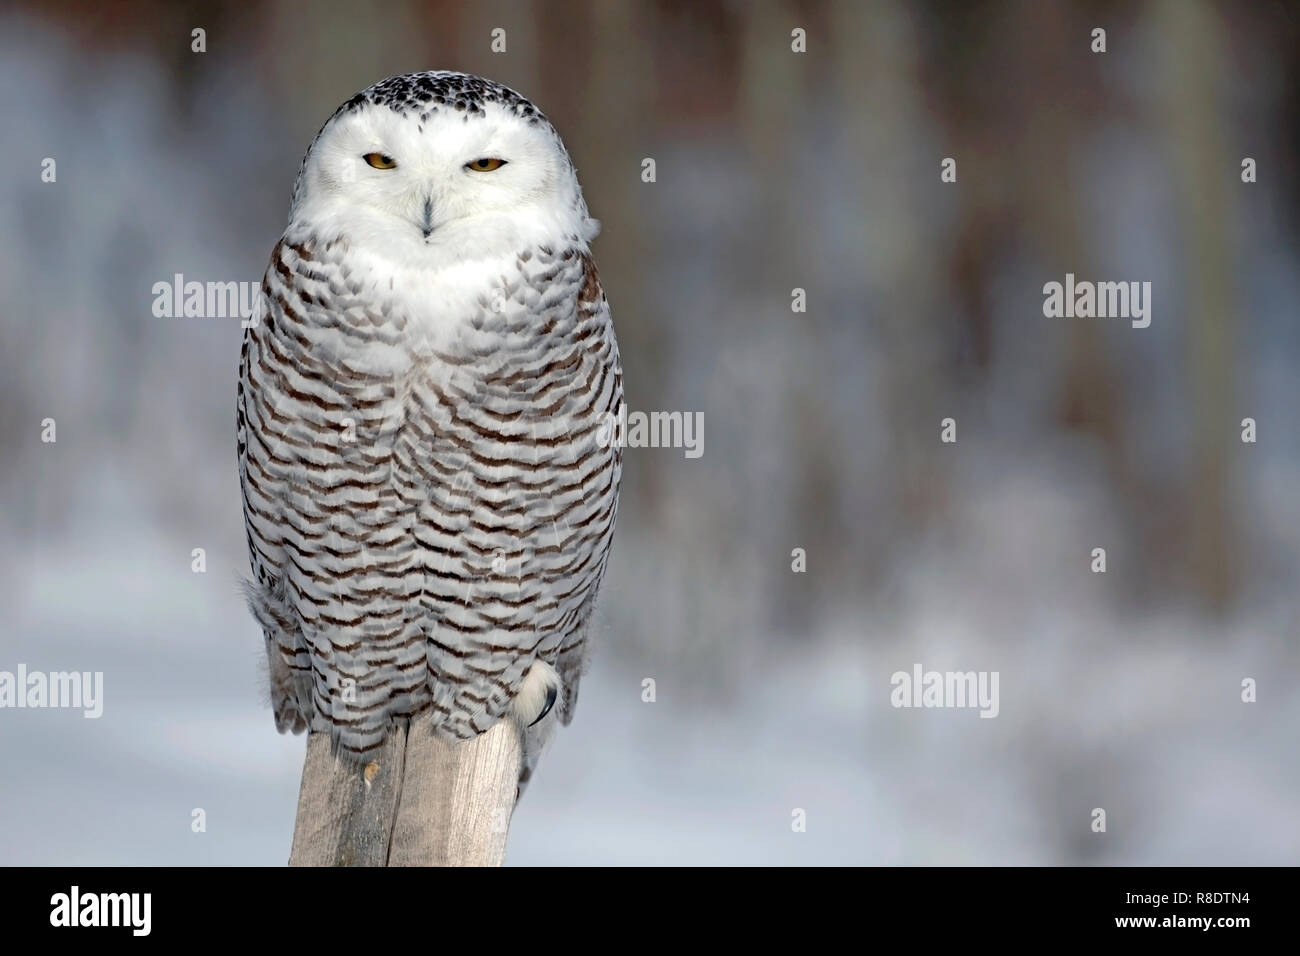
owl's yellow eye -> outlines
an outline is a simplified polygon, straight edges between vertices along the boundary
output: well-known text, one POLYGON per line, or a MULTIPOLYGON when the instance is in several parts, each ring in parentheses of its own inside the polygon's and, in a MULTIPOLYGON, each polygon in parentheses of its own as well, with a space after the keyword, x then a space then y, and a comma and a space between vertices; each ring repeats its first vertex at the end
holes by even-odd
POLYGON ((494 171, 506 165, 506 161, 498 158, 480 158, 466 164, 466 168, 473 171, 486 172, 494 171))
POLYGON ((386 155, 375 152, 364 154, 363 159, 372 167, 378 169, 390 169, 395 168, 396 164, 392 158, 386 155))

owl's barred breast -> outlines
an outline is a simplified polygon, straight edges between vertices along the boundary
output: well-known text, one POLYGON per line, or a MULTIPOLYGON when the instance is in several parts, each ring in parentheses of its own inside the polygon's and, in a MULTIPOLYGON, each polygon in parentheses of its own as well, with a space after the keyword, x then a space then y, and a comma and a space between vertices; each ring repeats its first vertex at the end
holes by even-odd
POLYGON ((380 745, 394 721, 429 711, 439 734, 465 738, 486 730, 505 713, 534 660, 555 666, 565 686, 562 717, 569 718, 584 657, 586 628, 607 560, 616 516, 621 452, 600 442, 601 425, 622 401, 621 371, 609 310, 584 243, 539 247, 481 268, 481 288, 469 288, 473 307, 449 316, 445 299, 430 306, 412 300, 400 281, 378 281, 357 271, 344 236, 330 241, 289 235, 276 246, 263 286, 267 314, 246 336, 241 366, 239 437, 247 530, 256 579, 249 602, 273 644, 272 683, 280 729, 330 731, 341 750, 359 756, 380 745))

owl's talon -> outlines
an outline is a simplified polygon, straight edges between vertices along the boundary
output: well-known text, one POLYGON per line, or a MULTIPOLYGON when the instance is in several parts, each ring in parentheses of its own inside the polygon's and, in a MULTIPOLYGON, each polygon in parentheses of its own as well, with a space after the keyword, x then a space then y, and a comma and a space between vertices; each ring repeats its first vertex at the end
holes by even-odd
POLYGON ((539 723, 552 709, 558 697, 558 690, 556 686, 550 685, 547 689, 547 697, 541 713, 527 726, 532 727, 539 723))

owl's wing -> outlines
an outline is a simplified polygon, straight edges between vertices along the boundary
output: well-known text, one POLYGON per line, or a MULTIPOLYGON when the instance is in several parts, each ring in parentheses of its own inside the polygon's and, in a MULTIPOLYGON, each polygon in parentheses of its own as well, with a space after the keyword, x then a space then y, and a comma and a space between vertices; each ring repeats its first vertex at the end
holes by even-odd
POLYGON ((245 338, 239 407, 241 476, 250 553, 256 579, 249 588, 249 607, 266 631, 274 705, 281 728, 328 731, 337 754, 359 758, 381 746, 393 726, 428 707, 431 676, 426 665, 423 558, 415 525, 417 511, 443 479, 409 453, 421 440, 407 388, 418 358, 408 346, 407 316, 350 272, 348 241, 287 234, 274 248, 262 287, 265 310, 245 338))
POLYGON ((264 404, 268 398, 252 374, 253 362, 259 362, 270 320, 265 285, 243 334, 236 399, 236 434, 238 466, 248 551, 253 578, 243 584, 248 607, 264 630, 271 703, 278 731, 303 733, 311 722, 311 699, 309 691, 310 660, 304 649, 295 616, 285 600, 281 569, 284 561, 283 542, 276 529, 283 517, 275 511, 275 503, 263 465, 271 451, 262 422, 270 410, 264 404))
MULTIPOLYGON (((603 495, 608 497, 610 512, 599 547, 599 567, 590 586, 590 592, 580 612, 580 623, 562 643, 557 654, 555 666, 564 686, 558 716, 565 726, 571 723, 576 707, 580 680, 587 667, 589 658, 588 634, 594 614, 598 592, 605 573, 616 518, 622 465, 622 447, 616 443, 610 450, 607 485, 603 495)), ((601 347, 608 354, 605 360, 610 382, 608 397, 602 397, 598 404, 602 418, 617 416, 624 400, 621 364, 608 301, 600 284, 598 272, 590 258, 584 258, 582 286, 578 298, 578 308, 599 328, 603 329, 601 347)))
POLYGON ((565 691, 557 714, 569 720, 585 658, 586 630, 612 542, 622 451, 599 440, 603 428, 622 402, 621 370, 609 310, 590 257, 582 251, 539 248, 520 258, 519 275, 504 286, 511 300, 498 310, 467 318, 459 352, 431 369, 423 386, 414 390, 410 434, 427 436, 428 460, 409 465, 424 480, 428 498, 421 504, 416 539, 424 553, 430 670, 434 705, 453 734, 469 737, 486 729, 518 700, 517 716, 533 714, 524 683, 534 662, 545 662, 559 673, 565 691))

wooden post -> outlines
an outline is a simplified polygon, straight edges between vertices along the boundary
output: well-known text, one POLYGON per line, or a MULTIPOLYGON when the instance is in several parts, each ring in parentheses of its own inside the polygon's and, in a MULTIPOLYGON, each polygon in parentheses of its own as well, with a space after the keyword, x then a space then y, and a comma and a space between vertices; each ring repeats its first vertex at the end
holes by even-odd
POLYGON ((499 866, 503 862, 511 815, 515 802, 522 753, 519 729, 508 717, 473 740, 451 743, 433 737, 428 717, 417 718, 408 730, 396 729, 370 762, 358 769, 332 757, 328 734, 312 733, 308 740, 289 865, 294 866, 499 866))

